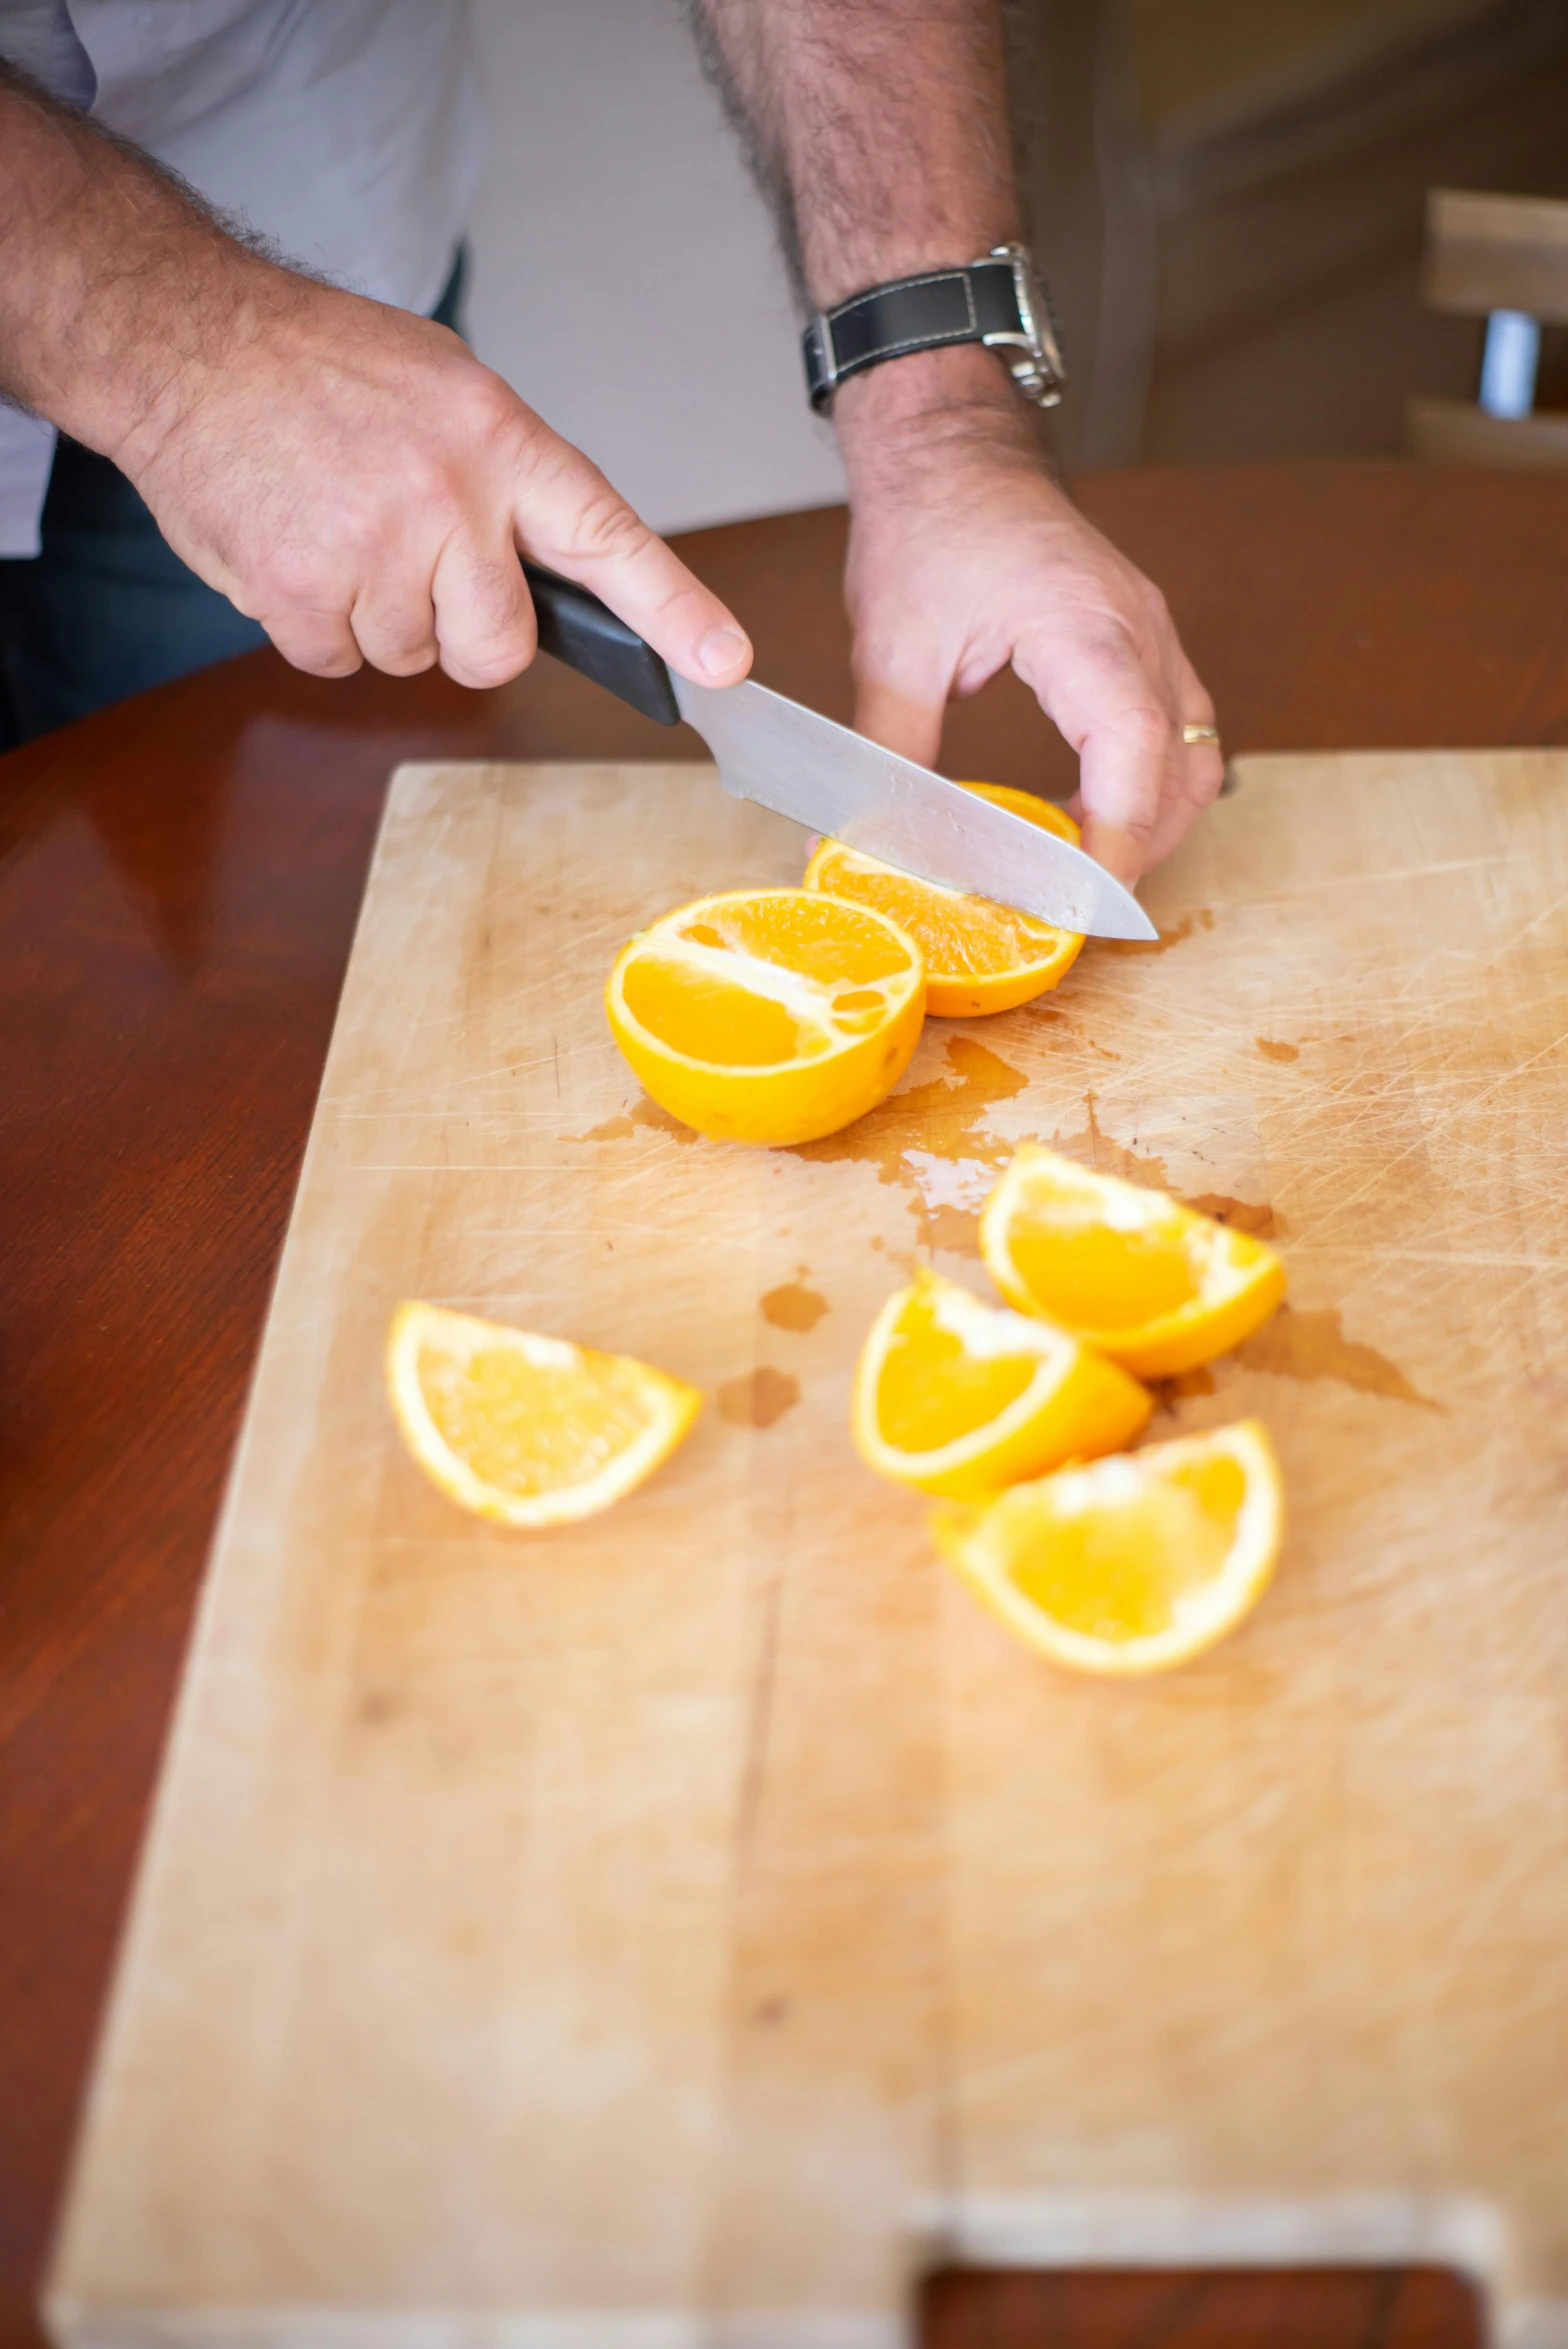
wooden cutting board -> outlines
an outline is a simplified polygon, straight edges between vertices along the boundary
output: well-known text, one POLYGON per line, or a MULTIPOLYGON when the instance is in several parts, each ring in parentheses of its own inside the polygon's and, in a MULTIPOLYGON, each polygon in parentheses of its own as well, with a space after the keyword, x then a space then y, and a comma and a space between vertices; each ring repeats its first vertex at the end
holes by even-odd
POLYGON ((1517 2341, 1568 2338, 1568 755, 1259 759, 1148 890, 1159 948, 1089 946, 1055 997, 987 1023, 931 1023, 898 1098, 829 1143, 770 1154, 705 1143, 644 1101, 606 1034, 598 994, 613 951, 645 919, 707 889, 797 876, 800 834, 720 794, 704 768, 407 767, 394 782, 147 1850, 51 2288, 62 2342, 310 2349, 882 2349, 900 2338, 923 2264, 1450 2259, 1487 2280, 1517 2341), (921 1254, 982 1289, 974 1211, 1022 1136, 1158 1183, 1284 1243, 1292 1303, 1239 1359, 1168 1394, 1156 1433, 1262 1414, 1284 1459, 1292 1526, 1275 1588, 1228 1645, 1151 1686, 1074 1680, 1016 1646, 932 1557, 920 1503, 860 1469, 844 1427, 851 1361, 877 1306, 921 1254), (712 1396, 693 1440, 647 1490, 599 1522, 541 1537, 508 1536, 454 1512, 403 1456, 380 1390, 387 1317, 413 1294, 643 1355, 712 1396))

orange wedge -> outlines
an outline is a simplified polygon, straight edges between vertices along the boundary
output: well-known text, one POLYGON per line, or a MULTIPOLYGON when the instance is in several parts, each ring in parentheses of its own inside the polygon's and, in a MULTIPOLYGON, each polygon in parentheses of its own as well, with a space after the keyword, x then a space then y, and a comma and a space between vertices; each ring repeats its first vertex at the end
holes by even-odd
POLYGON ((980 1235, 983 1259, 1004 1296, 1019 1310, 1042 1316, 1139 1376, 1165 1376, 1195 1367, 1238 1345, 1270 1316, 1285 1293, 1285 1269, 1276 1251, 1250 1235, 1238 1233, 1158 1192, 1098 1173, 1048 1149, 1026 1144, 1017 1151, 982 1211, 980 1235))
POLYGON ((586 1517, 606 1508, 640 1485, 682 1441, 702 1404, 700 1391, 646 1364, 415 1301, 399 1306, 388 1335, 386 1373, 392 1409, 413 1458, 449 1498, 477 1515, 519 1528, 543 1528, 586 1517))
POLYGON ((963 1288, 926 1270, 885 1305, 862 1348, 853 1388, 850 1426, 861 1457, 878 1473, 937 1495, 974 1499, 1072 1460, 1118 1450, 1143 1429, 1153 1400, 1131 1377, 1046 1323, 983 1303, 963 1288))
POLYGON ((1268 1583, 1278 1554, 1283 1526, 1282 1490, 1276 1457, 1261 1423, 1251 1419, 1217 1431, 1074 1467, 1013 1488, 982 1509, 950 1506, 932 1521, 939 1548, 982 1599, 1019 1638, 1054 1661, 1093 1673, 1122 1676, 1153 1672, 1184 1662, 1214 1644, 1248 1612, 1268 1583))
POLYGON ((615 1040, 649 1095, 676 1118, 713 1138, 774 1145, 802 1143, 837 1131, 883 1100, 908 1065, 924 1020, 925 970, 919 948, 886 913, 795 888, 742 890, 702 899, 663 917, 628 943, 610 972, 605 1006, 615 1040))
MULTIPOLYGON (((927 963, 927 1011, 941 1017, 977 1016, 1013 1008, 1056 986, 1078 956, 1083 936, 1049 926, 1003 905, 921 881, 830 838, 818 846, 804 874, 804 886, 885 911, 916 940, 927 963)), ((970 782, 961 786, 1077 844, 1080 829, 1059 807, 1012 787, 970 782)))

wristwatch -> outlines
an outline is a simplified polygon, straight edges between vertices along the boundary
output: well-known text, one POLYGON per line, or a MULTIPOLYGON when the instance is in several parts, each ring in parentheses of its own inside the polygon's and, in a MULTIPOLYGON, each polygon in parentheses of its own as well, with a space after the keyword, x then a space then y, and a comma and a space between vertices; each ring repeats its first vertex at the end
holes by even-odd
POLYGON ((1057 326, 1049 294, 1023 244, 1002 244, 972 262, 902 278, 866 290, 815 316, 802 339, 811 406, 825 412, 838 385, 850 376, 899 356, 942 346, 978 342, 1003 354, 1021 396, 1044 408, 1058 404, 1066 378, 1057 326))

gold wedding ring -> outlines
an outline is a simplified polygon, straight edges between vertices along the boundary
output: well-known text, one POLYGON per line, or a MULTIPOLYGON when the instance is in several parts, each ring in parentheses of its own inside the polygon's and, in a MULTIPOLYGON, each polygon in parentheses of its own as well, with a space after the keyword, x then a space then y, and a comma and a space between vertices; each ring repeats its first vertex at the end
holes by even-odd
POLYGON ((1189 723, 1183 725, 1182 734, 1184 745, 1199 745, 1218 744, 1220 737, 1217 727, 1207 724, 1189 723))

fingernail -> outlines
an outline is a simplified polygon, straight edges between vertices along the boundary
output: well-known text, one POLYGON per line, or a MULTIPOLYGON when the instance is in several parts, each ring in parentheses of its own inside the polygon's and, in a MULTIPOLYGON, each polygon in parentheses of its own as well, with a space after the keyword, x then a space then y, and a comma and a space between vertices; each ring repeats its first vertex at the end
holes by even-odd
POLYGON ((744 635, 732 626, 725 626, 711 631, 698 648, 698 662, 707 674, 716 678, 733 673, 747 658, 750 648, 744 635))

